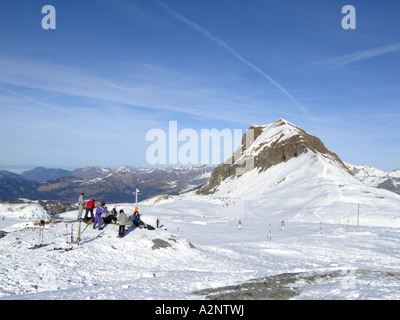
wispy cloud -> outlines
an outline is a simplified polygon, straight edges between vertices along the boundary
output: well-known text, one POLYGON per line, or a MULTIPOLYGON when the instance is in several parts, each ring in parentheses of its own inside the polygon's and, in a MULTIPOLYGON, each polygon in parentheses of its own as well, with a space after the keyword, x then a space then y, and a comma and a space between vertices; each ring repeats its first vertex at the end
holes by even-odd
MULTIPOLYGON (((34 104, 43 111, 54 112, 63 112, 63 114, 74 115, 81 112, 86 113, 95 109, 99 111, 119 110, 132 111, 128 114, 143 115, 146 119, 162 115, 185 115, 190 118, 224 120, 228 121, 248 123, 249 112, 243 113, 243 104, 239 102, 231 95, 231 91, 220 89, 216 90, 201 79, 194 78, 178 70, 149 65, 131 64, 127 70, 117 66, 115 70, 119 70, 118 77, 111 77, 100 72, 38 59, 22 57, 12 57, 0 55, 0 94, 10 95, 20 99, 19 105, 24 106, 30 111, 34 104)), ((6 106, 0 104, 0 109, 6 106)))
POLYGON ((56 108, 52 105, 44 103, 40 101, 27 96, 8 89, 0 86, 0 90, 12 95, 16 96, 25 100, 29 102, 32 102, 36 104, 47 108, 54 109, 58 111, 62 111, 62 109, 56 108))
POLYGON ((249 67, 255 71, 267 80, 276 87, 294 102, 307 117, 311 119, 312 117, 304 106, 291 94, 282 86, 269 75, 261 69, 243 57, 235 50, 222 40, 215 36, 205 29, 172 9, 160 1, 156 0, 154 1, 167 11, 167 12, 175 18, 185 23, 204 36, 210 40, 216 43, 222 47, 230 53, 241 62, 249 67))
POLYGON ((366 50, 344 55, 334 58, 323 61, 312 63, 307 66, 318 66, 330 68, 334 69, 336 68, 340 68, 349 64, 364 60, 369 59, 390 53, 400 51, 400 43, 396 43, 394 44, 388 45, 376 48, 368 49, 366 50))

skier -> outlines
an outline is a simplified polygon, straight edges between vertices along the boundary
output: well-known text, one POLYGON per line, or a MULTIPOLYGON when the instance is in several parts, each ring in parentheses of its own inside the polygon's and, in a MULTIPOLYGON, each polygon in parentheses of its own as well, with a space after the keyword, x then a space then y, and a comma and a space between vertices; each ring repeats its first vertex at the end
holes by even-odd
POLYGON ((281 226, 281 230, 284 230, 285 229, 285 225, 284 221, 282 221, 281 226))
POLYGON ((121 238, 124 236, 125 230, 125 226, 127 222, 128 217, 127 216, 122 209, 121 211, 120 209, 119 214, 117 219, 119 226, 119 232, 118 237, 121 238))
POLYGON ((105 206, 105 202, 103 202, 102 201, 101 206, 97 207, 96 212, 95 218, 93 226, 93 229, 97 228, 95 227, 97 226, 99 230, 102 230, 101 225, 102 227, 102 214, 105 213, 109 213, 107 209, 103 206, 105 206))
POLYGON ((84 218, 85 223, 87 220, 88 222, 88 213, 90 212, 92 223, 94 220, 94 218, 93 209, 96 208, 95 201, 95 199, 92 199, 88 201, 86 205, 86 210, 84 218))
POLYGON ((83 208, 84 202, 85 204, 83 197, 86 195, 83 193, 82 192, 78 199, 78 211, 77 220, 80 220, 81 219, 82 211, 83 213, 83 208))

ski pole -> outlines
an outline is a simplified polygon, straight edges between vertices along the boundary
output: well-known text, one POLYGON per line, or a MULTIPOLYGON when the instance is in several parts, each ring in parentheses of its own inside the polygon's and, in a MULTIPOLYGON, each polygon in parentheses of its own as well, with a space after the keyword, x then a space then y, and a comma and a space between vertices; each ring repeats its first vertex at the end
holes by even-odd
POLYGON ((67 245, 69 241, 68 240, 68 227, 67 223, 65 223, 66 229, 66 243, 67 245))
POLYGON ((87 224, 85 228, 83 230, 81 234, 82 235, 89 225, 87 224))

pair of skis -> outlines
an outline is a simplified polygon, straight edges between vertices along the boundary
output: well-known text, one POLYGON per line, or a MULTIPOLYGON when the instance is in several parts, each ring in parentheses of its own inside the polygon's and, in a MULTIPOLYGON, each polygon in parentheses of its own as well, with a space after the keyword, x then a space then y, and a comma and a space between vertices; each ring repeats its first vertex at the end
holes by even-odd
MULTIPOLYGON (((71 251, 75 249, 77 249, 73 247, 73 225, 71 228, 71 247, 67 248, 62 248, 62 247, 50 249, 46 251, 49 251, 66 252, 71 251)), ((81 233, 80 231, 81 227, 79 222, 78 232, 78 236, 77 240, 78 246, 79 248, 80 238, 83 233, 87 228, 90 225, 86 225, 86 226, 81 233)), ((102 236, 104 232, 99 234, 98 234, 96 238, 100 237, 102 236)), ((69 241, 66 242, 69 243, 69 241)))

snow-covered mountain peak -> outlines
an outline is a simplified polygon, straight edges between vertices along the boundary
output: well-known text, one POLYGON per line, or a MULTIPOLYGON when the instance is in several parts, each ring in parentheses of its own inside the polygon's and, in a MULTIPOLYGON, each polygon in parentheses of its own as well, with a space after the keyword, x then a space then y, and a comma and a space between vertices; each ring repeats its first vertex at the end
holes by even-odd
MULTIPOLYGON (((360 178, 358 173, 371 177, 380 175, 379 170, 375 169, 373 173, 367 166, 359 167, 357 173, 352 167, 347 168, 337 155, 326 148, 320 139, 309 134, 302 129, 281 119, 269 125, 249 127, 254 130, 254 142, 247 146, 243 145, 238 149, 243 152, 238 160, 234 157, 232 165, 227 162, 221 164, 214 170, 208 183, 197 192, 201 195, 212 195, 218 198, 228 198, 234 201, 242 201, 243 206, 240 210, 249 216, 267 216, 284 212, 287 218, 288 212, 293 218, 306 219, 331 219, 352 214, 360 205, 363 209, 363 215, 369 215, 373 219, 378 219, 375 212, 390 213, 398 205, 400 198, 394 193, 366 185, 360 178), (335 213, 327 216, 326 212, 335 213), (248 166, 249 161, 252 165, 248 166)), ((396 180, 392 179, 394 185, 396 180)))
POLYGON ((268 125, 252 125, 246 132, 242 140, 242 144, 228 160, 218 166, 212 174, 209 183, 200 189, 199 193, 203 194, 207 194, 215 192, 222 181, 228 178, 237 178, 255 169, 259 173, 269 170, 271 167, 285 163, 294 158, 298 158, 302 155, 308 153, 319 156, 316 158, 310 157, 310 159, 324 159, 341 170, 348 175, 352 175, 348 168, 346 167, 337 155, 327 149, 320 139, 307 133, 306 131, 283 119, 280 119, 268 125))
POLYGON ((299 128, 283 119, 280 119, 268 125, 258 126, 252 126, 248 129, 253 130, 255 140, 252 144, 252 149, 259 149, 260 146, 266 146, 278 141, 286 140, 296 135, 302 135, 302 130, 299 128))
POLYGON ((255 158, 266 148, 271 148, 279 142, 282 143, 295 136, 302 138, 302 133, 301 129, 283 119, 280 119, 268 125, 253 125, 248 129, 243 137, 241 146, 237 149, 232 158, 228 159, 227 163, 242 163, 251 158, 255 158))

